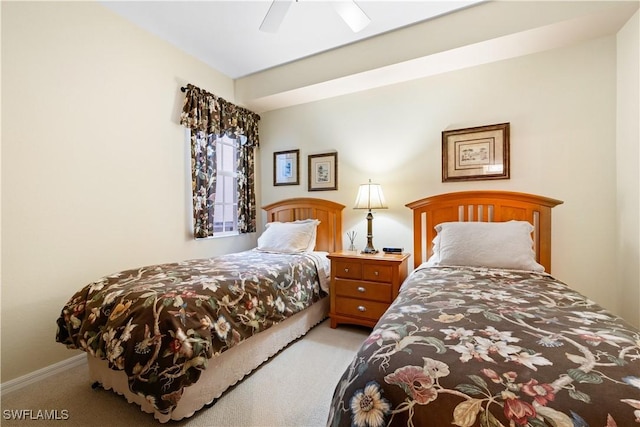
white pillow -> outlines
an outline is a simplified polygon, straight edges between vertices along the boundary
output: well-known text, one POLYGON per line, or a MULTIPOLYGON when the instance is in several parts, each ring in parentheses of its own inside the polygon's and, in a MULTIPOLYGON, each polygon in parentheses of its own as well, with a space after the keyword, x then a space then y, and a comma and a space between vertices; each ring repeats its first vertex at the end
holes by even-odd
POLYGON ((534 228, 528 221, 509 221, 507 222, 449 222, 438 224, 435 228, 438 234, 434 241, 434 254, 429 260, 430 265, 441 265, 472 266, 537 271, 544 271, 544 267, 536 262, 531 234, 534 228))
POLYGON ((304 221, 284 222, 273 222, 266 224, 265 232, 258 238, 257 242, 259 250, 271 252, 290 253, 296 253, 313 251, 315 247, 316 233, 317 225, 321 222, 317 220, 302 220, 304 221))
POLYGON ((306 219, 304 220, 297 220, 293 222, 296 223, 309 223, 314 224, 312 235, 309 245, 305 251, 306 252, 312 252, 315 250, 317 233, 317 226, 322 222, 316 219, 306 219))

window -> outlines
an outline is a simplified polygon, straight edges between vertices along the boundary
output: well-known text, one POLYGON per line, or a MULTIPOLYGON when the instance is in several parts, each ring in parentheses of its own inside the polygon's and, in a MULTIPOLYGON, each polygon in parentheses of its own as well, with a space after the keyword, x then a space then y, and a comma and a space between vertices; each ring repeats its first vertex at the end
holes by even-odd
POLYGON ((190 130, 193 219, 193 234, 196 239, 210 237, 214 235, 233 235, 243 233, 252 233, 256 231, 255 184, 254 180, 255 158, 255 149, 259 146, 258 131, 259 115, 228 102, 190 84, 180 89, 186 94, 179 122, 190 130), (216 137, 224 129, 228 130, 228 136, 216 137))
POLYGON ((238 234, 238 206, 237 183, 237 174, 236 170, 238 162, 238 139, 229 138, 225 133, 223 136, 216 139, 216 158, 217 168, 216 189, 214 205, 213 231, 215 236, 238 234))

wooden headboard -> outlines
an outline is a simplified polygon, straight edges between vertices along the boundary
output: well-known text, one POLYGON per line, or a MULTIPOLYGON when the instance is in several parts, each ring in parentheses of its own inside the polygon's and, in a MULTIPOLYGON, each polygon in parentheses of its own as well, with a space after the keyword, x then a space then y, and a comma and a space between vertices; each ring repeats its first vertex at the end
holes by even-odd
POLYGON ((441 222, 466 221, 500 222, 512 220, 528 221, 534 226, 533 239, 537 262, 544 266, 546 272, 551 272, 551 208, 564 202, 558 200, 525 193, 501 191, 466 191, 437 195, 412 202, 406 205, 413 211, 414 247, 414 267, 418 266, 432 255, 432 241, 436 234, 434 227, 441 222))
POLYGON ((262 207, 267 213, 267 221, 272 222, 276 221, 285 222, 307 219, 317 219, 321 221, 317 229, 316 246, 316 250, 321 251, 332 252, 337 251, 342 249, 342 211, 345 206, 338 203, 326 200, 313 198, 292 198, 273 203, 262 207))

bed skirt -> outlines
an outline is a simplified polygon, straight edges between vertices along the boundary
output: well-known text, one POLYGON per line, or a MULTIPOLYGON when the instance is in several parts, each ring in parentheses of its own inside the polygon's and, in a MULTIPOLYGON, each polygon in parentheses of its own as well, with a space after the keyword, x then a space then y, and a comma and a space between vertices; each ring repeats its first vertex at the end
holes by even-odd
POLYGON ((159 422, 164 423, 170 420, 179 420, 190 417, 197 411, 221 396, 227 389, 235 384, 293 341, 304 335, 312 328, 326 318, 329 310, 329 297, 325 297, 308 308, 263 332, 231 348, 216 358, 209 360, 207 369, 202 372, 199 381, 186 388, 178 404, 170 414, 159 413, 141 396, 131 392, 128 387, 127 375, 122 371, 116 371, 109 368, 107 361, 87 355, 90 380, 99 382, 105 388, 124 396, 128 402, 137 404, 143 412, 152 413, 159 422), (217 368, 224 365, 224 369, 217 368))

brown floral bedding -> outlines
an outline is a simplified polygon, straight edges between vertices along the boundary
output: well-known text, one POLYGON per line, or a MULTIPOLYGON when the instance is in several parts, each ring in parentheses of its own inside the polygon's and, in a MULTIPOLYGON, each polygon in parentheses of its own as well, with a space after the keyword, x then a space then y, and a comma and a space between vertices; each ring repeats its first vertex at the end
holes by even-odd
POLYGON ((131 391, 141 394, 160 412, 167 413, 177 404, 185 387, 196 382, 209 359, 313 304, 325 295, 320 286, 318 269, 313 257, 303 254, 276 254, 252 250, 218 257, 142 267, 114 274, 87 285, 73 296, 64 307, 58 320, 57 341, 73 349, 81 349, 96 357, 107 360, 112 369, 126 371, 131 391))
POLYGON ((488 427, 511 426, 597 427, 630 426, 640 424, 640 332, 631 326, 560 282, 545 274, 490 269, 445 267, 420 269, 414 272, 403 286, 397 299, 375 327, 337 384, 327 426, 477 426, 488 427))

